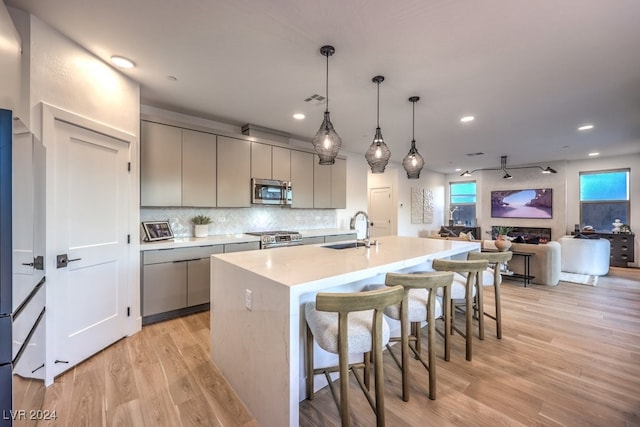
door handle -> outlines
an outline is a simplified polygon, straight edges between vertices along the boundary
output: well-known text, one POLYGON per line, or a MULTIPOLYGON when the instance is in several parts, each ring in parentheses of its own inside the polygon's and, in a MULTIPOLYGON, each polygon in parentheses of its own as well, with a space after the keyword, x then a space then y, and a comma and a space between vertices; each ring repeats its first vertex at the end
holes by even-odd
POLYGON ((68 263, 81 260, 81 258, 69 259, 67 254, 60 254, 59 256, 58 254, 56 258, 57 262, 57 268, 63 268, 67 267, 68 263))

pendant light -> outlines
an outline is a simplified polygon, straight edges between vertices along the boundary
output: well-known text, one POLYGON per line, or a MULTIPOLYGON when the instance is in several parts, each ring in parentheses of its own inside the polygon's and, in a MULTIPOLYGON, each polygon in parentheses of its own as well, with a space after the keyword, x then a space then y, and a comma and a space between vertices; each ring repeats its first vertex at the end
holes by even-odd
POLYGON ((379 123, 379 91, 380 83, 384 81, 384 76, 375 76, 371 80, 378 85, 377 104, 377 125, 375 135, 372 143, 365 155, 366 160, 371 168, 372 173, 383 173, 391 155, 390 151, 383 139, 379 123))
POLYGON ((335 159, 342 144, 341 138, 335 131, 330 119, 330 115, 328 107, 329 96, 328 95, 328 58, 335 53, 335 47, 328 45, 320 47, 320 53, 327 58, 326 61, 326 109, 324 115, 324 119, 318 131, 312 141, 315 151, 319 155, 319 165, 331 165, 335 163, 335 159))
POLYGON ((423 157, 419 153, 415 145, 415 103, 421 99, 417 96, 413 96, 408 99, 413 105, 413 126, 411 146, 407 156, 403 160, 403 166, 407 174, 407 179, 418 179, 421 171, 425 163, 423 157))

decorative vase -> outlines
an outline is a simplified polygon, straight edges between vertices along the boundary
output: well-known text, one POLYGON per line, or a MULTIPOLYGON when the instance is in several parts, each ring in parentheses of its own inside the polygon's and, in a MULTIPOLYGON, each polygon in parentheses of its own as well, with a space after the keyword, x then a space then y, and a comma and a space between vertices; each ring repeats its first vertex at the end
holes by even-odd
POLYGON ((208 224, 196 224, 194 227, 194 231, 195 237, 207 237, 208 235, 208 224))
POLYGON ((495 245, 498 250, 502 252, 505 251, 509 250, 509 249, 512 245, 512 243, 507 237, 503 235, 499 235, 495 242, 495 245))

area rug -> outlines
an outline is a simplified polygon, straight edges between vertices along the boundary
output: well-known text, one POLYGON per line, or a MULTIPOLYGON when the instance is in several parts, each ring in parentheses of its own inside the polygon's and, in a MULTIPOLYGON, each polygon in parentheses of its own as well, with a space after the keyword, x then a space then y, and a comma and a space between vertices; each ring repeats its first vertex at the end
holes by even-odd
POLYGON ((568 282, 586 285, 595 286, 597 285, 598 277, 600 276, 593 275, 581 274, 565 272, 560 272, 560 281, 568 282))

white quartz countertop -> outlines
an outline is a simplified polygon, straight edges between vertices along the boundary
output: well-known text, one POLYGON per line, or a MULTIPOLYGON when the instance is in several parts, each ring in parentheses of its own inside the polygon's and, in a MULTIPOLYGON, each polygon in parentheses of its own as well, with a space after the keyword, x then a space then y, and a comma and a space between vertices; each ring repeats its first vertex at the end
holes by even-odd
POLYGON ((213 245, 220 244, 250 242, 254 241, 259 243, 260 237, 241 233, 240 234, 212 235, 200 238, 192 237, 176 238, 168 240, 149 242, 141 242, 140 247, 141 251, 164 249, 170 249, 192 247, 213 245))
MULTIPOLYGON (((260 237, 243 233, 236 233, 238 234, 212 235, 201 238, 192 237, 176 238, 168 240, 149 242, 140 242, 140 251, 164 249, 171 249, 233 243, 254 242, 260 242, 260 237)), ((311 237, 331 235, 348 234, 355 233, 357 230, 343 229, 315 229, 311 230, 302 230, 298 232, 304 237, 311 237)))
POLYGON ((326 244, 276 248, 267 250, 211 255, 213 257, 274 281, 290 287, 316 282, 320 283, 332 279, 341 282, 355 281, 374 276, 383 271, 399 270, 421 264, 437 257, 446 257, 463 252, 480 250, 480 243, 473 242, 431 239, 412 237, 385 236, 377 239, 379 243, 377 246, 342 249, 325 248, 326 244))

